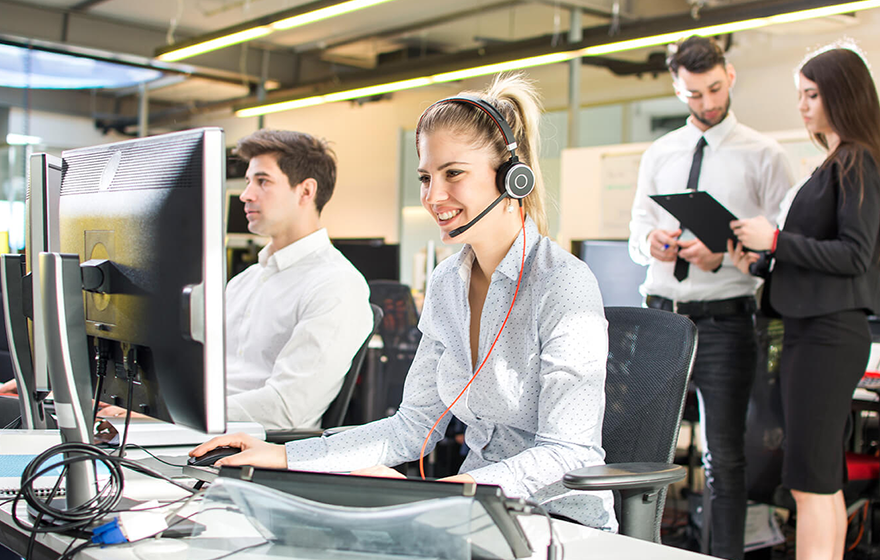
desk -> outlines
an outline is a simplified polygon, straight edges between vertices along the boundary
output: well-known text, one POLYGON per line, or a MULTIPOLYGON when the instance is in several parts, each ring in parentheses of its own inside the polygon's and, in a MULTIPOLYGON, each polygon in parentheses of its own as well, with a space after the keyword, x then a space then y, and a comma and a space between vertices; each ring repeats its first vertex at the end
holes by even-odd
MULTIPOLYGON (((687 560, 707 557, 695 553, 608 533, 571 523, 555 520, 553 524, 564 547, 567 558, 589 558, 593 560, 643 559, 666 560, 687 560)), ((187 546, 186 541, 166 539, 101 549, 87 549, 77 556, 77 560, 167 560, 181 558, 196 560, 208 560, 221 555, 220 551, 214 553, 208 549, 187 546)), ((183 491, 169 484, 126 470, 125 496, 142 501, 148 499, 173 500, 184 496, 183 491)), ((0 541, 23 555, 29 536, 14 524, 11 517, 11 504, 0 507, 0 541)), ((546 519, 539 517, 521 517, 520 521, 536 552, 531 558, 544 560, 548 537, 546 519)), ((33 560, 56 559, 69 546, 69 538, 54 534, 38 535, 33 560)), ((207 529, 199 538, 206 539, 214 536, 209 515, 239 515, 227 512, 205 512, 192 518, 206 525, 207 529)), ((233 556, 237 560, 264 558, 268 555, 259 548, 252 553, 242 552, 233 556)), ((288 557, 283 548, 273 547, 272 557, 288 557)))

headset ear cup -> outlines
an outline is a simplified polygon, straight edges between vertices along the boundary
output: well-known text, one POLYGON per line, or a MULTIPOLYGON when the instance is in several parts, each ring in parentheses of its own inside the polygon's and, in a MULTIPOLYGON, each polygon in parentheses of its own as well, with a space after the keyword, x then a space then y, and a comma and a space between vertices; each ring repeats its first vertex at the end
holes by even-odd
POLYGON ((507 192, 506 186, 508 173, 516 162, 508 159, 496 170, 496 186, 500 194, 507 192))
POLYGON ((528 165, 514 160, 509 160, 499 168, 496 180, 501 182, 498 186, 501 193, 505 192, 512 198, 517 199, 521 199, 529 195, 535 187, 535 177, 534 173, 528 165))

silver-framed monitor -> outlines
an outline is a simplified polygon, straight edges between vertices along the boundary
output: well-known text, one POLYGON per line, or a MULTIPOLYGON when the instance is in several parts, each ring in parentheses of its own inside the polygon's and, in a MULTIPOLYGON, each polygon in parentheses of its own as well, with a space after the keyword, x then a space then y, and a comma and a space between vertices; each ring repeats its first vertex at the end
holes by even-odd
MULTIPOLYGON (((65 260, 55 257, 55 275, 40 282, 44 296, 51 291, 76 295, 83 308, 83 320, 77 320, 60 308, 46 311, 46 319, 68 327, 53 330, 56 341, 47 347, 57 412, 58 404, 76 406, 82 395, 58 393, 63 385, 74 387, 83 375, 101 384, 100 400, 207 433, 222 433, 226 428, 225 375, 225 254, 224 245, 225 167, 224 134, 220 128, 204 128, 73 150, 64 151, 59 209, 60 253, 74 256, 80 264, 80 281, 71 287, 60 270, 65 260)), ((91 410, 81 417, 91 420, 91 410)))
POLYGON ((59 247, 58 222, 58 209, 62 168, 62 159, 45 153, 38 153, 31 156, 28 163, 28 177, 25 206, 25 255, 4 254, 0 267, 0 283, 3 295, 4 322, 14 377, 18 388, 22 428, 39 429, 48 427, 42 401, 50 390, 41 293, 39 289, 34 289, 34 278, 40 277, 40 263, 37 255, 44 251, 57 251, 59 247))

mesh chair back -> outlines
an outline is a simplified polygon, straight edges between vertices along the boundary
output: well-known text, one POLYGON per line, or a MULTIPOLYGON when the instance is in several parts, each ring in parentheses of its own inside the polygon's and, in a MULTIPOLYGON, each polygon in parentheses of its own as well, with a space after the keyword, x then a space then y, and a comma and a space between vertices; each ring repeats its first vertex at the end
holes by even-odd
MULTIPOLYGON (((606 307, 605 313, 608 324, 609 351, 606 370, 606 404, 603 427, 603 447, 606 452, 606 463, 651 462, 671 462, 674 456, 689 378, 695 354, 697 333, 695 325, 686 317, 669 312, 646 308, 624 307, 606 307)), ((664 489, 660 497, 655 529, 658 533, 666 494, 664 489)))
POLYGON ((371 293, 369 301, 383 309, 384 318, 378 330, 386 349, 414 349, 418 346, 421 336, 418 326, 418 313, 409 287, 398 282, 385 280, 374 280, 369 282, 371 293))
POLYGON ((364 362, 372 336, 376 331, 383 317, 383 310, 376 305, 370 304, 373 315, 373 327, 362 345, 352 359, 350 368, 346 374, 341 389, 322 417, 321 427, 325 429, 342 425, 352 397, 360 370, 364 362))

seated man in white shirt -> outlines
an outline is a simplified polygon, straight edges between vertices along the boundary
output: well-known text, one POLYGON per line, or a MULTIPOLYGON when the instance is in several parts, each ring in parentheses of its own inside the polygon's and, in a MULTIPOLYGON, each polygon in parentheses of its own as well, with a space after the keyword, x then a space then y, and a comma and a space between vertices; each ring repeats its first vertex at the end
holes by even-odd
POLYGON ((320 215, 334 188, 336 176, 335 156, 324 141, 303 133, 263 129, 240 140, 235 152, 249 163, 246 175, 247 186, 242 195, 250 232, 272 239, 259 255, 259 261, 229 281, 226 293, 227 389, 229 421, 257 421, 267 429, 318 428, 323 414, 340 389, 353 357, 372 329, 372 314, 369 304, 369 287, 361 274, 331 245, 326 229, 321 228, 320 215))
MULTIPOLYGON (((369 303, 369 288, 363 277, 343 255, 333 247, 320 221, 321 212, 333 193, 336 176, 335 156, 325 142, 304 133, 263 129, 238 141, 237 154, 248 162, 247 187, 241 195, 251 232, 272 240, 259 254, 259 261, 231 279, 226 288, 227 413, 230 421, 256 421, 268 429, 311 429, 320 427, 321 417, 339 391, 352 359, 372 329, 372 313, 369 303)), ((124 416, 125 410, 111 405, 99 411, 99 416, 124 416)), ((14 382, 0 385, 0 390, 15 392, 14 382)))

